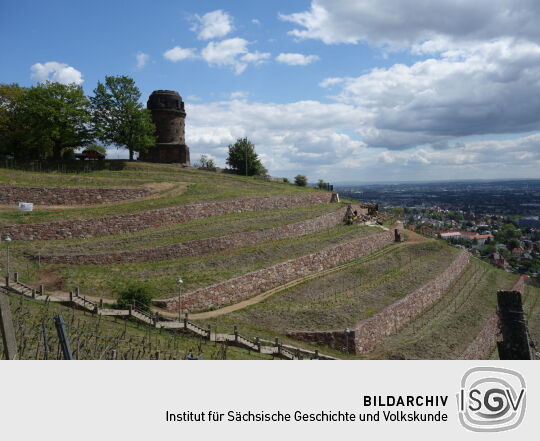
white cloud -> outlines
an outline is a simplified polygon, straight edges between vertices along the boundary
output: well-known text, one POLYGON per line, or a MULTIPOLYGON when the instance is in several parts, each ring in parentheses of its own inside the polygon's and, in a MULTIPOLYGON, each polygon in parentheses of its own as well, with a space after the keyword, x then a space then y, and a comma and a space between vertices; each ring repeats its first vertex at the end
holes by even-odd
POLYGON ((229 94, 230 99, 233 100, 246 100, 249 96, 249 92, 243 91, 234 91, 229 94))
POLYGON ((176 62, 188 59, 192 59, 197 57, 195 49, 191 48, 183 48, 179 46, 175 46, 175 47, 168 50, 163 54, 164 58, 168 59, 169 61, 176 62))
POLYGON ((325 88, 331 87, 342 83, 346 80, 345 78, 333 77, 329 77, 320 82, 319 85, 320 87, 325 88))
POLYGON ((52 62, 48 62, 44 63, 37 63, 31 66, 31 78, 39 82, 43 82, 47 81, 58 82, 64 84, 74 84, 79 85, 83 83, 82 73, 76 69, 64 63, 52 62))
POLYGON ((325 104, 315 101, 305 101, 283 104, 248 102, 245 93, 233 93, 230 100, 205 104, 190 104, 187 108, 188 116, 186 134, 188 143, 196 154, 208 153, 217 158, 219 164, 224 165, 227 154, 227 145, 234 142, 237 138, 247 136, 255 143, 265 165, 272 171, 279 174, 296 172, 319 169, 321 165, 335 164, 342 160, 360 155, 367 151, 363 143, 342 132, 345 128, 353 126, 362 118, 361 113, 350 105, 336 103, 332 104, 325 104))
POLYGON ((201 52, 201 56, 210 66, 227 67, 231 67, 237 75, 242 73, 249 64, 259 64, 270 57, 270 53, 249 52, 248 47, 249 41, 237 37, 216 42, 211 41, 207 45, 201 52))
POLYGON ((293 65, 300 65, 304 66, 316 61, 319 60, 319 57, 315 55, 305 55, 298 53, 280 53, 276 58, 277 61, 284 64, 293 65))
POLYGON ((260 64, 267 60, 271 57, 271 53, 263 53, 256 51, 254 52, 250 52, 246 54, 241 57, 241 60, 249 64, 259 65, 260 64))
POLYGON ((142 69, 147 63, 149 59, 149 55, 145 53, 141 52, 138 52, 136 55, 136 68, 138 69, 142 69))
POLYGON ((257 19, 252 19, 251 22, 252 23, 258 26, 262 25, 261 24, 259 20, 257 19))
POLYGON ((540 42, 540 27, 538 23, 540 16, 540 3, 536 0, 477 0, 473 1, 453 0, 384 0, 364 0, 360 1, 340 0, 313 0, 309 10, 287 15, 279 14, 280 19, 296 24, 298 28, 291 30, 290 34, 300 39, 318 39, 328 44, 366 42, 398 48, 402 48, 441 38, 458 41, 484 41, 496 38, 512 37, 540 42))
POLYGON ((224 37, 224 36, 228 34, 234 29, 232 24, 233 20, 231 16, 226 12, 222 10, 216 10, 207 13, 202 16, 196 16, 195 18, 197 22, 192 29, 198 33, 197 37, 202 40, 206 40, 224 37))
POLYGON ((386 69, 375 69, 356 78, 343 78, 341 92, 335 97, 338 101, 360 107, 366 116, 358 128, 365 142, 370 146, 403 149, 430 143, 439 149, 446 146, 445 142, 461 136, 527 132, 540 129, 540 101, 530 97, 540 96, 540 44, 502 40, 474 46, 461 50, 454 50, 443 53, 441 58, 432 58, 417 62, 409 66, 398 64, 386 69))

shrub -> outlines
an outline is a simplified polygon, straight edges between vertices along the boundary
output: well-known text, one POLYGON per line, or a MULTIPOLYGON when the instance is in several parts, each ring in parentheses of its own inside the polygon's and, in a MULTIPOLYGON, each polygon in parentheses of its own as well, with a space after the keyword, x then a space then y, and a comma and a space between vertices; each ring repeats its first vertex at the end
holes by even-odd
POLYGON ((128 309, 130 305, 134 305, 139 309, 146 311, 150 311, 150 307, 152 303, 152 300, 155 294, 155 290, 152 285, 144 284, 140 284, 132 283, 117 292, 119 297, 115 306, 118 309, 128 309))
POLYGON ((307 177, 303 175, 298 175, 294 177, 295 181, 295 185, 303 187, 307 186, 307 177))

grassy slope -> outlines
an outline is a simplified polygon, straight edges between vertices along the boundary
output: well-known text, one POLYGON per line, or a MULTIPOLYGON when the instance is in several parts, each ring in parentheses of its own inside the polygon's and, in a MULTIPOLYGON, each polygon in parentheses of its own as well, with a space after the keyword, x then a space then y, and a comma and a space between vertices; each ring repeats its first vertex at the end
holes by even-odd
POLYGON ((64 287, 79 286, 84 294, 107 297, 114 296, 115 288, 120 288, 132 281, 149 282, 159 287, 159 298, 165 298, 203 286, 207 286, 246 273, 270 266, 279 262, 309 254, 323 248, 378 232, 378 228, 359 226, 347 227, 342 226, 319 233, 295 238, 265 242, 207 255, 155 262, 107 265, 81 265, 63 266, 47 265, 43 271, 49 271, 59 267, 64 280, 64 287), (176 281, 180 276, 184 281, 182 286, 177 286, 176 281))
POLYGON ((340 206, 333 204, 326 204, 317 206, 301 207, 294 210, 283 209, 254 212, 237 213, 228 215, 146 230, 131 234, 117 235, 113 237, 104 237, 88 239, 55 241, 34 241, 20 246, 21 251, 27 250, 30 254, 37 254, 40 249, 42 255, 69 255, 106 253, 110 250, 120 251, 137 249, 179 243, 199 239, 225 235, 233 233, 272 228, 302 221, 336 211, 340 206))
MULTIPOLYGON (((51 358, 55 359, 58 353, 58 342, 53 320, 53 315, 60 314, 66 323, 72 349, 76 359, 111 359, 111 351, 116 350, 120 359, 127 355, 129 360, 134 357, 138 359, 150 359, 159 350, 161 359, 183 359, 191 350, 196 357, 200 351, 205 359, 223 359, 223 345, 209 342, 192 334, 159 330, 128 320, 97 316, 60 305, 34 301, 10 294, 9 298, 13 314, 20 357, 24 359, 43 359, 43 341, 41 337, 41 325, 45 323, 50 348, 51 358)), ((226 359, 271 359, 271 357, 235 347, 226 347, 226 359)), ((2 339, 0 339, 0 360, 3 356, 2 339)))
POLYGON ((266 337, 278 331, 286 341, 285 333, 289 330, 319 330, 338 329, 349 327, 358 321, 368 317, 424 284, 435 275, 442 271, 459 251, 440 242, 430 242, 389 250, 376 259, 360 259, 358 264, 339 272, 300 285, 240 311, 206 321, 214 326, 228 328, 236 324, 250 333, 266 337))
POLYGON ((536 348, 536 352, 540 352, 540 288, 531 286, 526 286, 524 307, 526 314, 529 330, 530 337, 536 348))
POLYGON ((271 182, 247 177, 203 171, 162 164, 134 163, 127 165, 123 171, 98 171, 81 174, 39 173, 0 169, 0 183, 9 185, 52 186, 135 186, 147 183, 157 183, 164 182, 190 185, 183 194, 168 197, 165 191, 163 197, 106 206, 75 209, 62 209, 53 211, 37 210, 31 213, 21 214, 16 210, 0 212, 0 225, 54 221, 55 220, 87 218, 127 213, 176 205, 269 196, 318 191, 311 188, 301 188, 290 184, 271 182))
POLYGON ((473 257, 471 264, 457 284, 434 307, 408 326, 399 331, 397 335, 387 338, 380 347, 369 356, 375 358, 437 359, 457 359, 481 330, 485 322, 496 310, 496 291, 502 289, 511 289, 518 277, 497 269, 473 257))

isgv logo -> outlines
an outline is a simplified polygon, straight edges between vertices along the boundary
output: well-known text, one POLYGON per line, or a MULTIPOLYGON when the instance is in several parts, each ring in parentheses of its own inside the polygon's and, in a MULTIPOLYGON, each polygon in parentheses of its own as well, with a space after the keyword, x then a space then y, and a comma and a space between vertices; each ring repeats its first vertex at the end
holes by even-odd
POLYGON ((458 404, 459 418, 462 425, 469 430, 477 432, 499 432, 513 429, 523 421, 526 407, 526 389, 523 375, 509 369, 493 367, 475 367, 466 372, 462 379, 460 392, 457 396, 458 404))

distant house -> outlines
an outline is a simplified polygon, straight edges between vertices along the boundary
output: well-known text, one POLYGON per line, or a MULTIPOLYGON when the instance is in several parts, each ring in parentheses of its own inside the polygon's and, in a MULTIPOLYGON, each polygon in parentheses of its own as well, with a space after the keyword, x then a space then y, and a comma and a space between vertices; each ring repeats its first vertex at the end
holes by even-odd
POLYGON ((489 259, 491 264, 500 268, 505 269, 508 267, 508 263, 500 253, 497 252, 493 252, 489 257, 489 259))
POLYGON ((494 238, 493 234, 479 234, 475 232, 453 231, 446 231, 448 232, 443 232, 439 234, 439 238, 447 240, 448 239, 462 239, 467 240, 472 242, 476 240, 478 245, 480 246, 484 245, 486 241, 494 238))
POLYGON ((446 232, 443 232, 439 233, 439 237, 442 239, 448 240, 449 239, 458 239, 462 237, 462 236, 461 232, 457 231, 450 231, 446 232))
POLYGON ((421 226, 420 228, 420 232, 423 234, 435 237, 439 234, 439 231, 433 229, 425 226, 421 226))
POLYGON ((516 247, 511 250, 511 254, 515 256, 521 256, 519 255, 523 254, 524 250, 521 248, 516 247))

